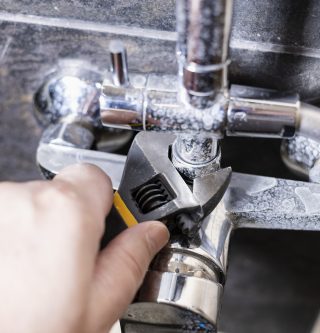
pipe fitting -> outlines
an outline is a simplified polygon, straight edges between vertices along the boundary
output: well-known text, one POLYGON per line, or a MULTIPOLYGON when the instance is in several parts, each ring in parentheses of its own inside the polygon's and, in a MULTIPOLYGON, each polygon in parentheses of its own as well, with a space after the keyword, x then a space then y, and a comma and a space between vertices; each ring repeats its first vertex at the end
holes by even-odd
POLYGON ((220 169, 221 151, 218 140, 214 137, 201 135, 186 135, 180 134, 176 139, 172 147, 172 162, 178 171, 185 176, 187 180, 192 180, 196 178, 211 174, 220 169))
POLYGON ((271 90, 233 85, 230 91, 230 99, 227 120, 227 135, 230 136, 266 137, 271 138, 290 138, 294 137, 298 122, 298 111, 300 106, 299 95, 287 96, 271 90))
POLYGON ((199 233, 188 246, 179 242, 172 243, 157 256, 151 265, 135 301, 128 309, 121 321, 122 330, 127 333, 136 332, 162 332, 166 331, 179 333, 203 331, 210 333, 216 333, 224 286, 226 267, 226 262, 232 225, 224 218, 223 207, 218 207, 205 221, 199 233))
POLYGON ((283 141, 281 148, 281 155, 283 160, 286 165, 293 173, 302 178, 309 181, 316 183, 320 183, 320 143, 311 139, 304 137, 298 134, 294 139, 288 140, 283 141))

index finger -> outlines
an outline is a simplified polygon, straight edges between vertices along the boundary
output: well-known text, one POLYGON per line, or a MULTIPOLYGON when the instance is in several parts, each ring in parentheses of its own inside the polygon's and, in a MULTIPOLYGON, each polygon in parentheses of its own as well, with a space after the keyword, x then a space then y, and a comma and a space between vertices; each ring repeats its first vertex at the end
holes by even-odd
POLYGON ((61 187, 61 192, 67 192, 63 195, 68 195, 67 193, 71 191, 71 196, 75 195, 77 200, 81 203, 83 209, 90 218, 103 226, 104 230, 104 223, 106 215, 109 213, 113 203, 113 194, 112 183, 110 179, 102 170, 95 166, 87 164, 78 164, 66 168, 54 178, 53 182, 57 187, 61 187))

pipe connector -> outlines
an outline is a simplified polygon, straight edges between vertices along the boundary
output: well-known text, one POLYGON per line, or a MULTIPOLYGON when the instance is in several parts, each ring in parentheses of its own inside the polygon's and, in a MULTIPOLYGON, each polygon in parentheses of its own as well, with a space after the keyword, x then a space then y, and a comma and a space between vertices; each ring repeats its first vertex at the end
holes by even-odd
POLYGON ((225 219, 222 207, 218 207, 206 220, 197 236, 189 246, 173 242, 160 252, 151 265, 134 303, 130 305, 121 322, 123 332, 170 332, 174 333, 199 332, 216 333, 225 280, 226 262, 232 225, 225 219))

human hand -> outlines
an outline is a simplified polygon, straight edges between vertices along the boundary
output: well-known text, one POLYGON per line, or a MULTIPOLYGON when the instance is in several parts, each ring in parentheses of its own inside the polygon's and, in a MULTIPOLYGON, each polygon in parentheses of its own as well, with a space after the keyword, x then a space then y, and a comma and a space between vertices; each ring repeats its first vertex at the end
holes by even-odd
POLYGON ((105 217, 112 206, 113 196, 111 182, 105 174, 94 166, 78 165, 64 169, 52 182, 32 182, 24 184, 4 183, 0 184, 0 293, 1 297, 0 308, 0 333, 106 333, 131 302, 141 283, 150 262, 157 252, 167 243, 169 235, 165 226, 159 222, 142 223, 138 226, 124 232, 111 242, 106 249, 99 253, 99 243, 104 231, 105 217))

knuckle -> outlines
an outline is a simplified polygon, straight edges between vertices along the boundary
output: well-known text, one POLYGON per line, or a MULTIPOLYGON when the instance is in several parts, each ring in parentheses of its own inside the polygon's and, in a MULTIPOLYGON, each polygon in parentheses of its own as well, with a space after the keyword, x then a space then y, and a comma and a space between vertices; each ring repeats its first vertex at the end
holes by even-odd
POLYGON ((49 205, 54 207, 59 206, 64 206, 69 205, 67 206, 73 207, 78 204, 80 198, 79 194, 74 187, 70 183, 60 181, 56 181, 49 184, 45 187, 40 195, 44 198, 44 202, 49 205))
POLYGON ((42 200, 43 204, 50 214, 56 214, 58 225, 63 225, 65 232, 70 232, 73 236, 79 240, 83 240, 92 237, 100 236, 104 229, 104 224, 96 221, 90 208, 88 207, 81 194, 73 185, 63 181, 58 181, 47 184, 50 185, 44 191, 42 200))
POLYGON ((103 170, 96 166, 91 164, 82 164, 81 167, 83 168, 82 173, 83 174, 84 174, 91 177, 94 175, 99 181, 99 183, 109 187, 112 189, 112 181, 109 175, 104 172, 103 170))
POLYGON ((32 197, 33 209, 35 214, 43 216, 47 216, 56 217, 56 221, 58 225, 65 222, 67 218, 69 226, 74 220, 80 220, 80 214, 82 209, 80 200, 79 195, 74 188, 70 184, 62 182, 49 182, 42 185, 40 189, 35 189, 32 197))
POLYGON ((57 181, 39 183, 39 186, 33 186, 31 195, 30 196, 30 208, 35 220, 42 224, 51 224, 52 227, 60 230, 62 228, 66 237, 72 236, 74 241, 81 242, 85 241, 89 238, 98 239, 104 231, 104 223, 96 220, 91 208, 89 207, 85 196, 81 193, 79 191, 75 185, 61 180, 55 180, 57 181))
POLYGON ((91 164, 81 164, 77 166, 80 168, 81 168, 81 174, 90 177, 97 177, 101 179, 101 180, 105 180, 109 182, 111 182, 111 180, 110 178, 102 169, 95 165, 91 164))

